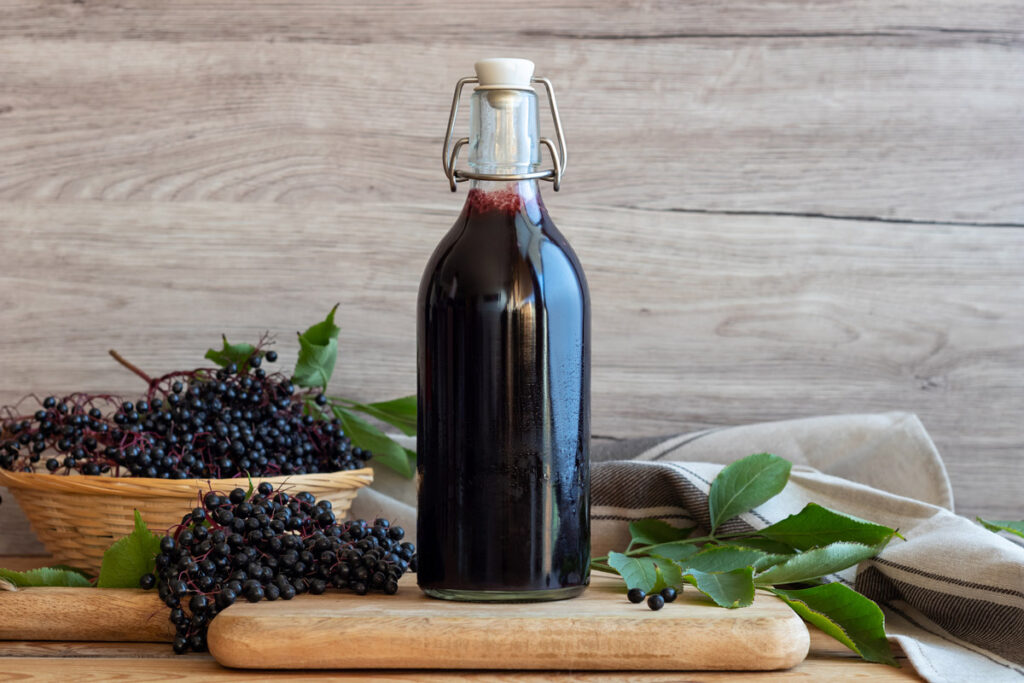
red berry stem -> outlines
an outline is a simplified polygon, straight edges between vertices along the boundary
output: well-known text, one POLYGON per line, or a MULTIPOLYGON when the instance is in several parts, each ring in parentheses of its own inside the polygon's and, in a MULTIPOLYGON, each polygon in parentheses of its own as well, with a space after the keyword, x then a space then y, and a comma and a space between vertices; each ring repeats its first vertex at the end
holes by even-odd
POLYGON ((114 349, 110 349, 108 352, 116 361, 140 377, 150 385, 153 383, 153 379, 138 367, 127 360, 114 349))

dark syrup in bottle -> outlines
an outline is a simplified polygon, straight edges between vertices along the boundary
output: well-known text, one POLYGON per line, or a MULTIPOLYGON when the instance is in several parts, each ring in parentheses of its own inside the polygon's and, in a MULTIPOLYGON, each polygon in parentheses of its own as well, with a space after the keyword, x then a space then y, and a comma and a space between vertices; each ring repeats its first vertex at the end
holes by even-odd
POLYGON ((538 600, 571 597, 581 593, 589 578, 589 297, 583 272, 576 255, 546 213, 534 180, 509 183, 479 181, 469 194, 462 214, 431 257, 420 286, 418 312, 419 467, 418 582, 430 595, 455 599, 538 600))

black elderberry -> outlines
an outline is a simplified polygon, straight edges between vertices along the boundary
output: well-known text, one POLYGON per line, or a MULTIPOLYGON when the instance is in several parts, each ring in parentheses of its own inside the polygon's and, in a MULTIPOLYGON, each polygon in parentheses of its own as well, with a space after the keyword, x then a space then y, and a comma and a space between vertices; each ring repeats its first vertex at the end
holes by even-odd
POLYGON ((665 587, 660 593, 660 594, 666 603, 670 603, 676 600, 677 596, 677 592, 675 588, 669 587, 665 587))
POLYGON ((197 594, 192 597, 189 602, 189 610, 194 614, 206 610, 209 605, 209 600, 205 595, 197 594))
POLYGON ((659 594, 650 595, 647 599, 647 603, 650 609, 654 611, 661 610, 665 603, 665 599, 659 594))
POLYGON ((646 592, 639 588, 631 588, 627 593, 627 597, 630 602, 636 604, 642 603, 646 596, 646 592))
POLYGON ((250 602, 258 602, 264 598, 265 594, 264 590, 260 584, 255 582, 249 583, 243 589, 245 598, 250 602))
POLYGON ((140 587, 147 590, 153 588, 156 584, 156 579, 155 575, 151 573, 148 573, 143 575, 140 579, 140 587))

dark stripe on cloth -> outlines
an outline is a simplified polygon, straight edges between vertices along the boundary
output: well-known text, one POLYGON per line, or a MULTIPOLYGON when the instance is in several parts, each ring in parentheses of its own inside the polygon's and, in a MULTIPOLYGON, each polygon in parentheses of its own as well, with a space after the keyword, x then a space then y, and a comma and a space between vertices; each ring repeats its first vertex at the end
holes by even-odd
POLYGON ((667 455, 676 451, 681 448, 706 436, 723 430, 724 428, 719 427, 706 430, 693 435, 688 439, 686 439, 663 452, 652 458, 651 461, 656 461, 661 460, 667 455))
POLYGON ((1002 587, 989 585, 966 581, 952 577, 933 573, 878 557, 872 559, 877 563, 899 569, 914 574, 959 586, 989 591, 1024 598, 1024 592, 1014 590, 1002 587))
MULTIPOLYGON (((706 479, 675 462, 651 463, 640 461, 617 461, 604 463, 596 463, 592 466, 591 485, 592 505, 631 509, 638 509, 658 507, 679 507, 689 512, 699 526, 707 528, 710 523, 707 494, 691 480, 690 475, 703 483, 708 484, 706 479)), ((753 527, 738 517, 720 526, 719 530, 724 533, 754 531, 753 527)))
POLYGON ((933 590, 888 576, 876 566, 870 566, 856 576, 856 591, 876 601, 888 603, 894 600, 901 600, 909 604, 951 635, 990 651, 1007 660, 1024 665, 1024 648, 1020 647, 1024 639, 1024 609, 933 590))
POLYGON ((591 515, 591 520, 614 521, 636 521, 642 519, 672 519, 694 521, 692 517, 688 514, 659 514, 657 515, 638 515, 634 516, 614 515, 591 515))
MULTIPOLYGON (((979 648, 978 649, 966 647, 960 642, 956 641, 941 632, 937 632, 920 623, 905 612, 891 604, 882 602, 880 604, 889 610, 899 615, 908 622, 919 629, 936 636, 956 647, 965 649, 984 658, 989 661, 999 666, 1007 669, 1024 677, 1024 673, 1012 664, 1009 665, 1002 661, 996 659, 988 652, 979 648)), ((925 660, 934 670, 934 665, 930 660, 926 659, 925 660)))

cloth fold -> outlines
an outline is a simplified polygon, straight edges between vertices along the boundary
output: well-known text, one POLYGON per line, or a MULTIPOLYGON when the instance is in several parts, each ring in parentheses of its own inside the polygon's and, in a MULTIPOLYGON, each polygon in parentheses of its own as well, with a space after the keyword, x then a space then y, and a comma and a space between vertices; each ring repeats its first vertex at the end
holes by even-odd
POLYGON ((941 459, 916 416, 903 413, 823 417, 712 430, 663 439, 631 454, 633 459, 595 463, 592 475, 594 555, 626 547, 629 541, 628 521, 652 517, 680 526, 708 527, 707 496, 711 482, 723 464, 756 452, 772 452, 795 462, 788 486, 777 497, 730 522, 722 531, 759 529, 795 513, 811 502, 900 530, 906 541, 894 539, 879 556, 826 578, 843 582, 876 601, 886 614, 886 633, 900 644, 919 674, 933 682, 1024 680, 1024 548, 953 513, 951 488, 941 459))
MULTIPOLYGON (((782 493, 756 509, 727 523, 723 531, 759 529, 797 512, 810 502, 899 529, 907 541, 895 539, 879 556, 826 578, 845 583, 876 601, 885 611, 887 636, 899 643, 920 675, 932 682, 953 683, 975 680, 1024 682, 1024 547, 954 514, 951 485, 937 450, 917 417, 907 413, 820 417, 709 430, 654 439, 622 440, 592 446, 592 553, 597 556, 629 545, 628 521, 653 517, 681 527, 707 527, 707 497, 711 482, 723 465, 756 452, 772 452, 795 463, 788 485, 782 493)), ((359 517, 382 515, 404 519, 407 528, 414 527, 413 484, 385 475, 376 486, 384 492, 361 492, 352 511, 359 517)))

